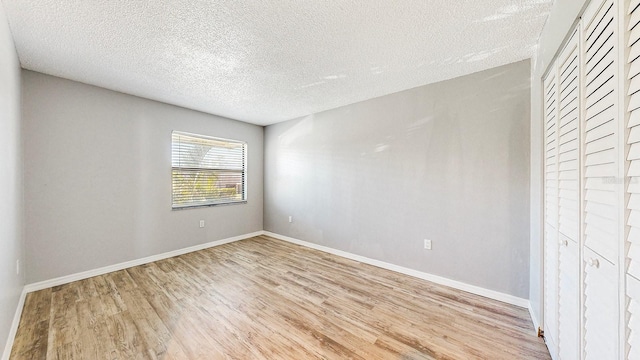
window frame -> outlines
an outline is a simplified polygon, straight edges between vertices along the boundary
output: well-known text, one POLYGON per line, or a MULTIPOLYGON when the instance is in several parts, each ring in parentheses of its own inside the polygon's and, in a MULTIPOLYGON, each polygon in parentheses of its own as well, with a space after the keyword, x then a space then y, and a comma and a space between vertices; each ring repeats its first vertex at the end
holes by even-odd
POLYGON ((248 195, 247 183, 248 179, 248 143, 245 141, 206 135, 176 130, 171 130, 171 164, 170 168, 171 178, 171 210, 182 210, 198 208, 235 205, 247 203, 248 195), (173 149, 174 143, 173 138, 174 134, 189 136, 206 140, 219 141, 238 144, 242 144, 244 154, 242 175, 243 173, 242 200, 226 200, 223 202, 215 202, 196 204, 176 205, 174 201, 174 194, 173 173, 175 169, 180 169, 183 167, 173 167, 173 149))

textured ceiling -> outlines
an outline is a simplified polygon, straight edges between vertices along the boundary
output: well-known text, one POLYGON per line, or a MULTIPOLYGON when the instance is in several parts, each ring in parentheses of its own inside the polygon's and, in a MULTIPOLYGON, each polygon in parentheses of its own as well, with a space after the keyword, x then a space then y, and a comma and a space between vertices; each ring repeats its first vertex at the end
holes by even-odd
POLYGON ((266 125, 497 66, 531 57, 553 0, 338 0, 334 1, 294 0, 182 0, 143 1, 139 0, 3 0, 21 63, 24 68, 252 123, 266 125))

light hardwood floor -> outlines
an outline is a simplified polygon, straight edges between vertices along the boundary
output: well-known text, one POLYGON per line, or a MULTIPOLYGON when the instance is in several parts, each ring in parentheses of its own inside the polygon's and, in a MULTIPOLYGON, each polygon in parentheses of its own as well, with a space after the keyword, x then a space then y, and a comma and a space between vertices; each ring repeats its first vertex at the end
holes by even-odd
POLYGON ((535 337, 527 310, 354 261, 266 237, 257 237, 28 294, 10 359, 372 359, 550 359, 542 339, 535 337))

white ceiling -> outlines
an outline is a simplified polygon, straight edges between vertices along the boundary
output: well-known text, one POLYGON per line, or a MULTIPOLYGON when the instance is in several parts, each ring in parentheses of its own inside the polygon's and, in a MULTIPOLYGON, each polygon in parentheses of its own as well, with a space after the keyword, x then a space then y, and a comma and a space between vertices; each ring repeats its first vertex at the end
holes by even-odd
POLYGON ((513 62, 531 57, 553 0, 344 0, 338 1, 294 0, 181 0, 146 1, 142 0, 2 0, 5 6, 21 63, 24 68, 256 124, 266 125, 513 62))

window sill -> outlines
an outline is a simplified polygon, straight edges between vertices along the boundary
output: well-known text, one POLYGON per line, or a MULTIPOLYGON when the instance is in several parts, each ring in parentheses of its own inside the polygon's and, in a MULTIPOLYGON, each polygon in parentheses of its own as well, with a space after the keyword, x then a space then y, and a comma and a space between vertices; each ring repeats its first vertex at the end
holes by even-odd
POLYGON ((173 207, 173 205, 171 209, 172 211, 177 210, 182 210, 198 208, 210 207, 223 206, 237 205, 242 204, 246 204, 248 200, 244 200, 240 201, 236 201, 223 203, 197 204, 199 205, 188 205, 177 207, 173 207))

